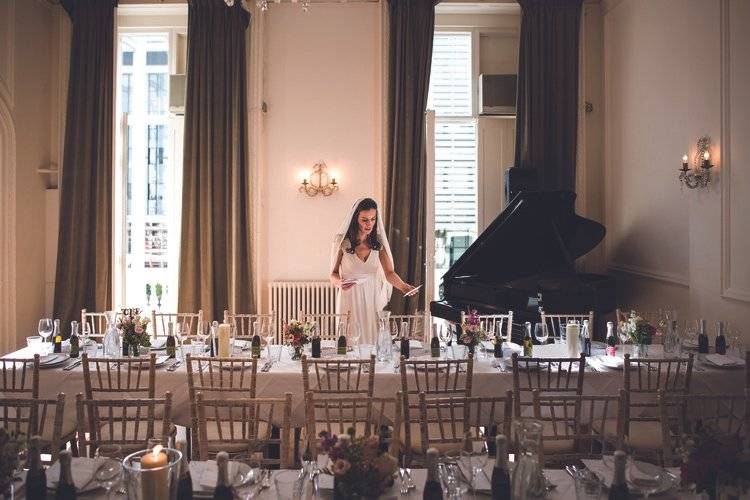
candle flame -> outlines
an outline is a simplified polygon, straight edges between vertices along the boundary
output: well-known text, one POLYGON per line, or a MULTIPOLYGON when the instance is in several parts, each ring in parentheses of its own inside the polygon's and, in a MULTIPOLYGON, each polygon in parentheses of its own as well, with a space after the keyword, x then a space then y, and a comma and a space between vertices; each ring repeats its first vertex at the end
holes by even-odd
POLYGON ((710 153, 707 151, 705 151, 703 156, 705 160, 709 160, 710 156, 710 153))
POLYGON ((158 456, 161 452, 163 450, 163 446, 159 444, 160 445, 156 445, 152 450, 152 455, 154 458, 158 456))

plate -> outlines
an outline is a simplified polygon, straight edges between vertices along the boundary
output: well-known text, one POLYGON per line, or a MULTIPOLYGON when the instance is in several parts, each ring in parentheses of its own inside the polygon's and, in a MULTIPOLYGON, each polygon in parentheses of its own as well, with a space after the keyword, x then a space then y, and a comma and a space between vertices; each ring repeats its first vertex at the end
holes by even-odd
MULTIPOLYGON (((503 350, 504 356, 507 351, 510 351, 510 354, 515 353, 522 355, 523 351, 522 346, 512 342, 503 342, 503 350)), ((485 351, 494 351, 494 343, 491 341, 483 341, 481 344, 482 349, 485 351)), ((510 355, 506 356, 510 358, 510 355)))
MULTIPOLYGON (((193 493, 196 498, 213 498, 213 488, 206 488, 202 482, 202 475, 205 468, 209 462, 199 462, 195 461, 190 463, 191 475, 193 479, 193 493)), ((232 485, 236 488, 241 488, 252 482, 253 480, 249 465, 241 462, 231 461, 230 463, 234 467, 232 485)))
POLYGON ((606 356, 599 356, 598 360, 604 367, 612 369, 622 369, 624 365, 624 359, 618 356, 610 356, 604 355, 606 356))
POLYGON ((731 369, 740 368, 744 368, 745 362, 743 359, 728 355, 709 354, 704 357, 705 364, 718 368, 731 369))
POLYGON ((65 363, 68 359, 68 356, 64 354, 49 354, 40 358, 39 368, 49 368, 58 366, 65 363))

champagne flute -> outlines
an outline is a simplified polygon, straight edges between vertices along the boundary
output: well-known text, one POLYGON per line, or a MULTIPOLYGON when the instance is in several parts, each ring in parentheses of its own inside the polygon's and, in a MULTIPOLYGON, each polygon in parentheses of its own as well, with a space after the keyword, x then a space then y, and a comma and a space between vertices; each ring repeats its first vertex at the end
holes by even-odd
POLYGON ((359 345, 359 341, 361 337, 362 331, 360 326, 358 322, 354 322, 352 326, 352 346, 356 349, 359 345))
POLYGON ((547 344, 549 336, 547 325, 543 322, 535 323, 534 335, 538 342, 542 345, 547 344))
POLYGON ((442 350, 446 351, 448 343, 452 340, 452 334, 449 328, 445 328, 444 324, 439 325, 438 335, 440 340, 443 345, 442 350))
POLYGON ((39 335, 43 338, 45 346, 45 351, 49 353, 49 346, 47 346, 48 340, 52 333, 54 328, 52 319, 48 318, 40 319, 38 326, 38 331, 39 335))

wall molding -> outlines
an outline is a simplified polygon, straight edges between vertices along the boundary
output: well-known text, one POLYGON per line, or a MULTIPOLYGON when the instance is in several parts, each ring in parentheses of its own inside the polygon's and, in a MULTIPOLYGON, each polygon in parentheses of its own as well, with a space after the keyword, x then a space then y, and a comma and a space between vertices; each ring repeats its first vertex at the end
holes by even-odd
POLYGON ((2 167, 0 171, 0 351, 7 352, 16 347, 16 247, 15 242, 16 224, 16 140, 14 122, 9 104, 0 96, 0 163, 2 167))
POLYGON ((729 0, 720 0, 720 73, 721 117, 720 142, 722 179, 721 186, 721 296, 727 298, 750 302, 750 289, 733 286, 731 280, 731 169, 732 165, 731 156, 731 66, 730 5, 729 0))
POLYGON ((609 270, 621 272, 641 277, 643 277, 685 287, 689 287, 689 279, 677 273, 665 273, 665 272, 637 265, 609 262, 608 267, 609 270))

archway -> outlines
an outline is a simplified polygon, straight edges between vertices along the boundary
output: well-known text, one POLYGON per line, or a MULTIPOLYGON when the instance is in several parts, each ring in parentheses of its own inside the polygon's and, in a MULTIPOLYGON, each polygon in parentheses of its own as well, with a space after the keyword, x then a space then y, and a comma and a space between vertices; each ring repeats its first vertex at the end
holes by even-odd
POLYGON ((16 347, 16 282, 15 273, 16 195, 15 191, 16 181, 16 138, 13 118, 8 105, 0 94, 0 352, 6 352, 16 347))

